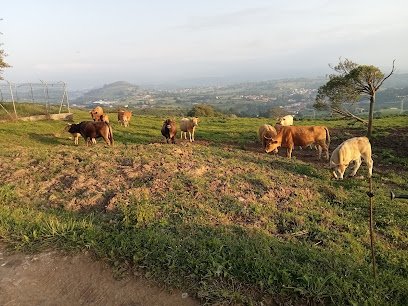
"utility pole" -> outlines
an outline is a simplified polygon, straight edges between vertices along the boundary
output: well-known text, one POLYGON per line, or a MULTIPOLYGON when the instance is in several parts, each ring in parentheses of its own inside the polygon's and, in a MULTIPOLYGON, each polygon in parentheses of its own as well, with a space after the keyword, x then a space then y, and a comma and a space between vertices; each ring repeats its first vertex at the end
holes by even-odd
POLYGON ((404 103, 408 96, 408 95, 404 95, 400 96, 397 96, 397 98, 401 98, 400 114, 403 114, 404 110, 404 103))

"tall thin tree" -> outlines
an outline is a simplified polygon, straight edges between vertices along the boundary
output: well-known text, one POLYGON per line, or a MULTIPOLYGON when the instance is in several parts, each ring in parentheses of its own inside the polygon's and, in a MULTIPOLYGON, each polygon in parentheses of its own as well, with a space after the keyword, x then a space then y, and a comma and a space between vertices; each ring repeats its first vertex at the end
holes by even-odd
POLYGON ((348 59, 343 60, 341 58, 339 64, 331 68, 337 73, 329 75, 329 81, 318 89, 318 92, 314 106, 317 108, 323 108, 327 107, 338 108, 344 103, 351 103, 359 101, 363 95, 364 96, 368 97, 370 101, 367 133, 367 137, 371 138, 373 127, 373 117, 376 93, 382 85, 395 71, 395 60, 393 60, 391 72, 386 76, 382 73, 380 69, 372 65, 359 65, 348 59))

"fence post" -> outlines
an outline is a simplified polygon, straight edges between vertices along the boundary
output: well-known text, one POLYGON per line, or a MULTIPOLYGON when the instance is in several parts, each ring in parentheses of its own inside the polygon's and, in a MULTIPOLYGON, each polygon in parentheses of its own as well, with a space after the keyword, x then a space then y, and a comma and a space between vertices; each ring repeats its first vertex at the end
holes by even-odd
POLYGON ((370 177, 369 180, 369 192, 367 192, 367 194, 369 198, 369 217, 370 237, 371 252, 372 258, 372 266, 374 278, 375 279, 377 278, 376 267, 375 254, 374 245, 375 241, 374 240, 373 219, 373 199, 374 195, 373 192, 372 177, 370 177))
POLYGON ((12 101, 13 105, 13 106, 15 117, 16 120, 18 116, 17 115, 16 108, 15 104, 14 97, 12 89, 12 86, 10 82, 9 81, 5 81, 9 84, 9 88, 12 101))

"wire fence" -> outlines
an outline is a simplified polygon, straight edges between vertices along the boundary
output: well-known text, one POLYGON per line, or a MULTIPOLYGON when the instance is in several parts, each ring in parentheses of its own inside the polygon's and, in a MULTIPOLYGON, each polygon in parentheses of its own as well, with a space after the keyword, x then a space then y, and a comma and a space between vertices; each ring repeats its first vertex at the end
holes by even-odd
POLYGON ((70 112, 70 108, 67 90, 66 82, 48 82, 42 81, 39 83, 13 83, 6 80, 0 82, 0 118, 8 117, 8 119, 17 119, 23 116, 33 116, 38 115, 61 114, 62 111, 70 112))

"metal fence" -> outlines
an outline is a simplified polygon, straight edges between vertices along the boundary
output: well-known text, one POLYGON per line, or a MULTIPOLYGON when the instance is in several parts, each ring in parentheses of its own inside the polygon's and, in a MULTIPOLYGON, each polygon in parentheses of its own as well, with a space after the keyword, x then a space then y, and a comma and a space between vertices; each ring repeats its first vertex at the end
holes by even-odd
MULTIPOLYGON (((40 81, 40 83, 14 83, 4 80, 0 82, 0 111, 4 111, 7 115, 13 119, 16 119, 25 114, 24 112, 19 113, 19 109, 23 109, 19 105, 35 104, 40 107, 35 108, 31 107, 30 109, 38 112, 42 114, 60 113, 64 110, 70 112, 70 108, 66 83, 61 81, 59 82, 52 82, 40 81)), ((35 113, 29 115, 36 115, 35 113)), ((25 109, 29 109, 26 106, 25 109)))

